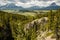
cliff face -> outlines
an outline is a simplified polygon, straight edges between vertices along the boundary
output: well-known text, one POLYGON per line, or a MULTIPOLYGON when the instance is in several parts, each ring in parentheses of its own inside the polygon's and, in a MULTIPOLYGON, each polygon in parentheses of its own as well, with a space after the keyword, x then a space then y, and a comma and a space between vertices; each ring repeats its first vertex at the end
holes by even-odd
POLYGON ((43 27, 48 21, 48 18, 46 17, 42 17, 42 18, 34 20, 33 21, 26 24, 25 25, 24 31, 25 30, 29 29, 28 30, 31 28, 34 28, 35 26, 33 25, 36 25, 36 30, 38 30, 39 26, 43 27))

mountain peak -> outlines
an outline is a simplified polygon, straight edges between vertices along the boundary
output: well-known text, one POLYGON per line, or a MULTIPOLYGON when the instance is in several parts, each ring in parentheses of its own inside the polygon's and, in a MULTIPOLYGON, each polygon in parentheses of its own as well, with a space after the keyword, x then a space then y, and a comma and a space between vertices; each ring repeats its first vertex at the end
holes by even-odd
POLYGON ((50 5, 52 6, 56 6, 56 3, 54 2, 50 5))

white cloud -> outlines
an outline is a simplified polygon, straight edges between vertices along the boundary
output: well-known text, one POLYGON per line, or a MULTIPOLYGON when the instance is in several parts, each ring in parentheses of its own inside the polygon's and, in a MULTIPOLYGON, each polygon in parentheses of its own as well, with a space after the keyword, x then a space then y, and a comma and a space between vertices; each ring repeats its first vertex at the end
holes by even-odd
POLYGON ((7 0, 0 0, 0 6, 3 6, 9 3, 13 3, 7 0))
POLYGON ((58 5, 60 5, 60 0, 1 0, 3 1, 0 0, 0 5, 6 5, 8 3, 15 3, 16 6, 21 6, 25 8, 33 6, 37 6, 44 7, 48 6, 52 3, 54 2, 58 5))
POLYGON ((56 2, 55 0, 56 4, 60 6, 60 0, 56 0, 56 2))
POLYGON ((46 1, 48 2, 42 1, 32 0, 29 2, 25 2, 27 3, 18 2, 17 0, 16 4, 17 6, 21 6, 25 8, 33 6, 37 6, 44 7, 48 6, 52 3, 56 1, 52 0, 54 1, 46 1))
POLYGON ((6 5, 6 2, 2 0, 3 1, 0 0, 0 6, 6 5))

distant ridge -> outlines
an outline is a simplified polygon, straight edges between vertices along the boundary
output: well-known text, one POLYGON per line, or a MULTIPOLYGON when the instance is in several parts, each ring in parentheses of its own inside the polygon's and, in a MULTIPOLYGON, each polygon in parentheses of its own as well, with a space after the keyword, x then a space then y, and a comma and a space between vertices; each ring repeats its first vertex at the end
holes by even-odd
POLYGON ((40 8, 39 6, 34 6, 26 9, 30 10, 28 9, 33 10, 53 10, 60 9, 60 6, 56 5, 55 1, 54 3, 53 3, 50 5, 49 6, 40 8))
POLYGON ((17 6, 13 3, 11 3, 0 7, 1 10, 7 9, 14 10, 23 10, 24 8, 20 6, 17 6))
POLYGON ((53 3, 46 7, 34 6, 28 8, 24 8, 20 6, 17 6, 13 3, 8 4, 3 6, 0 6, 0 10, 6 10, 4 9, 15 10, 53 10, 60 9, 60 6, 56 5, 56 3, 54 1, 53 3))
POLYGON ((53 3, 47 7, 43 9, 52 10, 60 9, 60 6, 56 5, 55 1, 54 3, 53 3))

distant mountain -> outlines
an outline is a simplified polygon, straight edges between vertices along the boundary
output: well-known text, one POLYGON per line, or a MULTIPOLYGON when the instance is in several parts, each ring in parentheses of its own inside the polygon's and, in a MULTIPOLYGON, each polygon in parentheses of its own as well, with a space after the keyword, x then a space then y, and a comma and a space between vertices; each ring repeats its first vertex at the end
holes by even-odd
POLYGON ((60 9, 60 6, 56 5, 55 1, 54 3, 53 3, 50 5, 49 6, 40 8, 39 6, 34 6, 26 9, 29 10, 53 10, 60 9))
POLYGON ((8 4, 3 6, 0 6, 0 10, 8 9, 13 10, 53 10, 60 9, 60 6, 56 5, 55 1, 54 3, 53 3, 50 5, 46 7, 34 6, 28 8, 24 8, 20 6, 17 6, 13 3, 8 4))
POLYGON ((54 2, 49 6, 57 6, 55 2, 54 2))
POLYGON ((24 8, 20 6, 17 6, 13 3, 9 3, 11 4, 7 4, 5 5, 0 7, 1 10, 7 9, 14 10, 23 10, 24 8))
POLYGON ((53 3, 47 7, 46 7, 42 9, 53 10, 60 9, 60 6, 56 5, 56 3, 53 3))
POLYGON ((42 9, 38 6, 33 6, 29 8, 26 8, 26 10, 38 10, 42 9))

